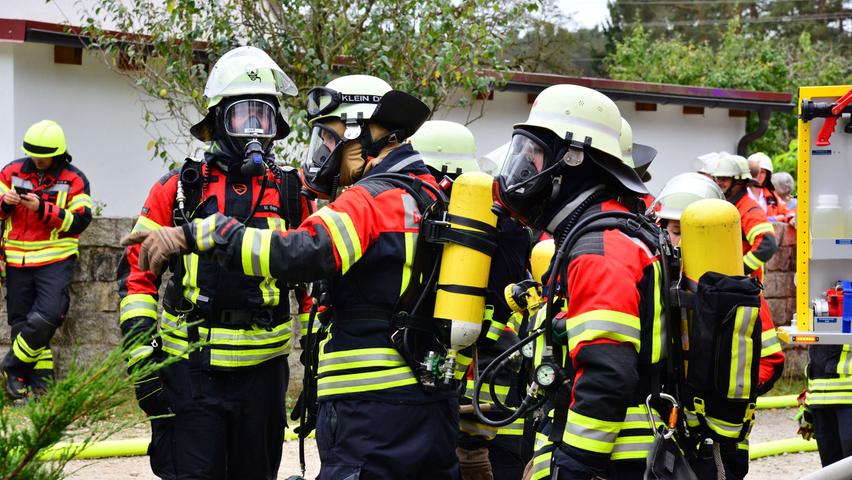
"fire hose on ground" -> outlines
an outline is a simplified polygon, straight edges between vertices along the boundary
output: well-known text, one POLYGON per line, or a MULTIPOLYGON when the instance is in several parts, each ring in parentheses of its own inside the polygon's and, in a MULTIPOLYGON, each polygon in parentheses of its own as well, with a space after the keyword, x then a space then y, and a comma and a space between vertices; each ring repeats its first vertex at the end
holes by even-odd
MULTIPOLYGON (((56 460, 73 452, 75 459, 91 459, 130 456, 143 456, 147 454, 149 439, 145 438, 134 438, 136 439, 106 440, 85 445, 81 443, 61 442, 43 451, 40 456, 41 460, 56 460)), ((783 439, 750 445, 749 455, 750 459, 754 459, 786 453, 808 452, 817 450, 816 441, 808 441, 798 438, 783 439)), ((787 396, 765 397, 758 398, 757 409, 793 408, 797 406, 796 395, 785 395, 787 396)), ((285 434, 285 441, 297 440, 297 434, 288 430, 285 434)), ((314 436, 313 431, 310 436, 314 436)))

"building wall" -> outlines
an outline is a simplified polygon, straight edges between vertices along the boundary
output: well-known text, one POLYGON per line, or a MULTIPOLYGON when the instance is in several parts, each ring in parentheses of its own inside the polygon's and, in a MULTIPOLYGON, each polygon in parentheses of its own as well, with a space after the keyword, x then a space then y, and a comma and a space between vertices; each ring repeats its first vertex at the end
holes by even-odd
MULTIPOLYGON (((84 50, 82 65, 55 64, 53 60, 54 47, 46 44, 23 43, 19 44, 0 44, 0 74, 0 92, 0 96, 10 96, 9 103, 2 102, 1 109, 8 109, 0 121, 0 156, 4 163, 23 156, 19 148, 22 137, 30 125, 42 119, 53 119, 63 127, 74 165, 83 170, 90 182, 93 200, 104 203, 102 214, 128 217, 138 213, 150 187, 167 170, 161 160, 152 158, 147 146, 152 137, 145 129, 139 95, 128 79, 108 69, 97 57, 84 50), (13 87, 10 91, 2 88, 4 82, 11 83, 13 87)), ((182 152, 175 152, 176 158, 183 157, 182 152)))

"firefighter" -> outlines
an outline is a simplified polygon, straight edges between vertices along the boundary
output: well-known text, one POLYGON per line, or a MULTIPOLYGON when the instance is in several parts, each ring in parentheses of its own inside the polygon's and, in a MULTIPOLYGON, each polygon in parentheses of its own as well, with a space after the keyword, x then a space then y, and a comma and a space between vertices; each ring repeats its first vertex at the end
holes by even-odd
MULTIPOLYGON (((680 218, 685 208, 692 203, 701 199, 714 198, 724 200, 724 194, 718 185, 704 175, 696 173, 684 173, 676 176, 669 180, 660 191, 656 202, 659 206, 655 213, 661 225, 667 230, 674 246, 678 247, 680 243, 680 218)), ((758 395, 763 395, 771 389, 783 371, 784 356, 768 306, 761 293, 760 317, 762 332, 761 360, 759 364, 758 385, 757 389, 758 395)), ((725 468, 727 478, 744 478, 748 470, 748 441, 722 446, 721 458, 725 468)), ((698 458, 693 459, 692 465, 699 478, 716 478, 716 467, 712 457, 702 458, 700 454, 698 458)))
POLYGON ((718 163, 718 159, 723 155, 727 155, 727 152, 708 152, 697 157, 694 164, 695 172, 715 181, 714 178, 713 173, 718 163))
POLYGON ((411 145, 403 142, 421 126, 431 111, 417 98, 391 88, 383 79, 364 75, 343 76, 308 92, 307 116, 312 135, 302 172, 306 187, 331 202, 293 230, 268 232, 247 228, 231 217, 216 215, 167 231, 172 242, 163 240, 164 235, 133 234, 125 242, 143 242, 140 268, 158 270, 169 256, 190 250, 211 252, 222 266, 251 274, 266 272, 278 280, 306 281, 329 278, 326 336, 319 346, 317 393, 319 405, 316 427, 318 449, 322 464, 319 479, 368 478, 458 478, 458 461, 454 452, 458 427, 458 394, 454 388, 428 388, 424 380, 413 373, 407 344, 433 345, 435 324, 432 318, 418 319, 395 314, 396 306, 410 298, 430 297, 418 289, 425 277, 419 274, 419 254, 415 254, 421 217, 421 191, 436 187, 436 181, 411 145), (412 335, 405 340, 388 334, 403 327, 412 335))
POLYGON ((750 172, 754 180, 754 185, 749 186, 749 196, 759 204, 765 211, 768 219, 772 222, 786 222, 788 214, 788 208, 782 198, 776 194, 772 179, 774 169, 771 158, 763 152, 758 152, 748 157, 750 172))
POLYGON ((69 288, 78 254, 79 235, 88 227, 92 217, 89 183, 83 172, 71 165, 64 132, 58 124, 49 120, 43 120, 31 126, 24 135, 22 149, 27 156, 9 163, 0 172, 0 219, 4 220, 5 250, 7 265, 7 310, 12 346, 2 362, 5 390, 12 399, 22 399, 31 393, 35 396, 42 395, 53 377, 53 358, 49 343, 57 329, 62 323, 70 303, 69 288))
POLYGON ((743 232, 743 260, 746 273, 763 281, 763 266, 774 254, 778 246, 773 227, 759 205, 749 197, 747 187, 752 178, 747 160, 743 157, 736 155, 726 154, 720 156, 714 172, 715 179, 728 201, 735 205, 740 213, 741 225, 743 232))
MULTIPOLYGON (((498 221, 497 253, 492 259, 486 315, 489 324, 475 347, 479 371, 487 367, 494 358, 519 341, 522 319, 510 310, 503 296, 505 285, 524 278, 530 247, 530 231, 508 218, 498 221)), ((523 418, 503 428, 492 427, 478 421, 473 413, 465 413, 460 417, 457 453, 459 458, 462 480, 511 480, 520 478, 529 455, 523 442, 524 424, 523 418)), ((463 125, 454 122, 433 120, 425 123, 409 141, 438 179, 447 175, 451 179, 463 172, 480 171, 475 161, 476 146, 473 134, 463 125)), ((519 377, 506 370, 495 381, 495 392, 503 402, 517 407, 519 400, 519 377)), ((470 405, 474 386, 473 365, 466 372, 465 389, 460 402, 465 405, 470 405)), ((489 397, 480 397, 484 403, 493 403, 489 397)))
MULTIPOLYGON (((567 331, 564 365, 568 372, 570 383, 556 384, 550 438, 555 440, 551 448, 551 461, 539 461, 540 450, 532 464, 529 478, 589 479, 594 478, 642 478, 653 434, 644 404, 652 377, 651 368, 663 360, 661 348, 665 340, 660 328, 659 263, 658 257, 647 246, 616 229, 581 236, 558 271, 550 273, 566 279, 568 306, 555 317, 567 331)), ((516 125, 506 160, 496 181, 497 202, 511 215, 536 228, 543 229, 561 241, 578 223, 598 212, 645 211, 639 196, 648 194, 631 161, 625 161, 619 143, 621 116, 615 103, 597 91, 574 85, 555 85, 541 92, 533 105, 527 121, 516 125)))
POLYGON ((808 380, 807 389, 799 396, 800 410, 796 417, 799 424, 798 433, 806 440, 816 438, 821 464, 825 467, 852 455, 852 353, 849 345, 820 345, 808 347, 809 360, 806 372, 808 380))
MULTIPOLYGON (((138 268, 139 245, 129 245, 119 265, 120 325, 126 340, 146 339, 144 346, 130 352, 129 368, 174 356, 182 357, 135 385, 140 408, 149 416, 174 413, 173 417, 153 420, 149 454, 153 472, 161 478, 276 479, 282 452, 292 324, 286 284, 273 278, 265 268, 239 274, 225 271, 214 260, 193 254, 173 259, 169 267, 173 275, 166 288, 158 321, 158 288, 161 274, 138 268), (200 341, 206 342, 202 348, 186 351, 200 341), (153 335, 156 325, 161 335, 153 335)), ((169 242, 171 226, 224 213, 253 228, 261 237, 283 230, 307 217, 309 207, 299 192, 297 172, 278 169, 271 160, 272 143, 287 136, 290 129, 279 111, 284 95, 296 95, 296 86, 265 52, 253 47, 241 47, 225 53, 212 68, 204 92, 208 102, 208 114, 190 130, 194 137, 209 144, 202 161, 187 160, 183 167, 169 172, 153 185, 132 232, 151 232, 169 242)))

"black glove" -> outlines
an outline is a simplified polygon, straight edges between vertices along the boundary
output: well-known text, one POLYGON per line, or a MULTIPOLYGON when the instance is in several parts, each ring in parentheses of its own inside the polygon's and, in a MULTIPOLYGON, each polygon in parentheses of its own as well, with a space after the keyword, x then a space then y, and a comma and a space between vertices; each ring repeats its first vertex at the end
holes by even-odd
MULTIPOLYGON (((316 428, 317 416, 317 406, 318 408, 315 392, 308 401, 305 415, 304 428, 305 430, 303 435, 306 437, 316 428)), ((294 421, 299 420, 305 407, 305 393, 303 389, 298 398, 296 404, 290 415, 290 419, 294 421)), ((294 429, 295 433, 302 435, 301 424, 294 429)))
POLYGON ((137 401, 141 409, 149 416, 159 416, 173 413, 166 393, 163 389, 159 375, 155 374, 135 382, 135 393, 137 401))

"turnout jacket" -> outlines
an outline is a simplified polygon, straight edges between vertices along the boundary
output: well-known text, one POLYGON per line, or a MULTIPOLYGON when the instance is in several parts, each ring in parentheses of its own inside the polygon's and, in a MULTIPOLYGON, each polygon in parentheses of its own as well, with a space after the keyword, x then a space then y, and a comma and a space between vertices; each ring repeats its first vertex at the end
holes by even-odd
POLYGON ((756 202, 748 196, 746 188, 729 200, 738 210, 740 215, 742 232, 743 260, 746 273, 763 281, 763 266, 774 254, 778 247, 772 224, 768 220, 766 214, 756 202))
POLYGON ((24 157, 7 164, 0 172, 0 199, 16 187, 30 189, 41 199, 38 210, 32 211, 21 205, 14 206, 2 203, 0 207, 0 220, 6 220, 4 236, 7 265, 17 267, 37 267, 57 262, 78 254, 79 237, 92 220, 92 206, 89 183, 83 172, 64 160, 54 160, 52 167, 45 171, 39 171, 30 157, 24 157))
MULTIPOLYGON (((231 369, 252 366, 289 353, 292 327, 287 286, 260 270, 238 273, 225 271, 214 261, 190 253, 171 263, 172 277, 164 294, 163 311, 158 324, 164 352, 185 357, 192 330, 187 324, 199 321, 198 332, 199 340, 210 342, 202 350, 203 365, 216 369, 231 369), (252 317, 265 320, 252 322, 252 317)), ((137 267, 140 244, 127 247, 118 267, 121 329, 126 338, 149 332, 158 322, 159 278, 149 271, 142 271, 137 267)), ((229 174, 209 154, 202 167, 204 179, 196 218, 203 218, 222 213, 246 219, 261 195, 263 176, 246 177, 238 172, 229 174)), ((153 185, 132 231, 150 231, 175 225, 175 201, 180 169, 168 173, 153 185)), ((288 229, 281 208, 282 195, 273 174, 270 170, 266 175, 267 184, 257 211, 249 223, 252 227, 267 234, 288 229)), ((141 347, 131 354, 130 365, 136 363, 152 353, 151 347, 141 347)), ((297 289, 297 296, 302 296, 300 317, 304 320, 311 304, 303 289, 297 289)), ((308 205, 302 197, 302 217, 307 217, 308 205)))
POLYGON ((404 174, 435 186, 435 180, 411 145, 403 145, 393 150, 360 180, 342 193, 330 204, 314 213, 297 228, 288 231, 247 228, 231 218, 216 214, 204 220, 196 220, 184 226, 191 249, 198 251, 211 250, 221 265, 232 271, 284 280, 302 282, 330 279, 330 322, 325 339, 320 343, 317 390, 318 401, 357 398, 378 401, 420 402, 447 397, 440 395, 425 395, 409 367, 389 340, 389 319, 397 301, 410 283, 421 215, 414 198, 404 190, 375 180, 375 175, 386 172, 404 174))
POLYGON ((808 379, 807 404, 813 408, 820 408, 835 405, 852 405, 852 352, 850 352, 850 345, 820 345, 808 347, 809 362, 806 370, 808 379))
MULTIPOLYGON (((599 471, 606 471, 610 461, 646 459, 653 440, 644 400, 651 391, 652 369, 660 367, 665 358, 666 337, 660 292, 661 268, 658 256, 639 240, 628 236, 618 229, 586 234, 580 238, 568 254, 567 269, 557 274, 567 276, 567 308, 556 316, 564 320, 567 332, 566 367, 572 376, 571 389, 567 397, 568 405, 554 404, 554 410, 568 409, 566 426, 561 435, 560 449, 578 463, 599 471)), ((590 207, 580 218, 602 211, 629 211, 617 200, 608 200, 590 207)), ((657 412, 652 412, 658 425, 661 421, 657 412)))

